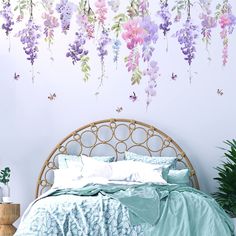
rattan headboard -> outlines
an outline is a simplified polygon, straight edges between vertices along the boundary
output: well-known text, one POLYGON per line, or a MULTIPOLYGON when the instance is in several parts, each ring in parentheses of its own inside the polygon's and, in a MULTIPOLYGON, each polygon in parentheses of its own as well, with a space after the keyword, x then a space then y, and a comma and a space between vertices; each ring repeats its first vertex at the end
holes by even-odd
POLYGON ((125 151, 129 150, 134 152, 151 156, 176 156, 178 159, 178 168, 188 167, 191 171, 191 180, 192 186, 198 189, 199 186, 196 174, 191 163, 186 155, 173 139, 155 127, 135 120, 123 119, 109 119, 105 120, 97 121, 84 126, 74 131, 62 140, 53 150, 45 162, 43 166, 37 182, 36 198, 51 187, 53 179, 53 169, 58 168, 57 158, 59 154, 74 154, 79 155, 84 154, 89 156, 100 155, 115 155, 116 160, 122 159, 125 151))

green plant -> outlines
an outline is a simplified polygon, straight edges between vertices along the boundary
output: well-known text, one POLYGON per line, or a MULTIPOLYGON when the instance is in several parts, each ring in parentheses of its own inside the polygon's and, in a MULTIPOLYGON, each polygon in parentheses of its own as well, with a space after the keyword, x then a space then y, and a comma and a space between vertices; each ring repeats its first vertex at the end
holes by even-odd
POLYGON ((233 217, 236 217, 236 140, 232 139, 234 140, 230 141, 228 140, 224 142, 227 146, 228 144, 228 149, 222 148, 221 149, 225 151, 224 156, 227 160, 222 162, 221 166, 216 167, 216 170, 218 170, 218 177, 214 178, 214 179, 218 181, 219 184, 218 191, 215 193, 213 195, 218 203, 225 209, 225 211, 233 217))
POLYGON ((10 172, 11 172, 9 167, 6 167, 6 168, 0 171, 0 182, 6 185, 7 185, 10 179, 10 172))

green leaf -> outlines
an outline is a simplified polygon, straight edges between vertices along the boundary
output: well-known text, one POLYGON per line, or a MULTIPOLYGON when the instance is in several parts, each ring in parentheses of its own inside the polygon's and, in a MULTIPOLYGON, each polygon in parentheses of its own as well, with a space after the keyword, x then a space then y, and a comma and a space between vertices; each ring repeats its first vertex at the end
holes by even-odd
POLYGON ((131 80, 132 84, 132 85, 139 84, 141 80, 142 76, 142 72, 138 69, 140 68, 136 68, 133 73, 132 76, 131 80))
POLYGON ((220 148, 225 151, 224 156, 227 159, 224 161, 222 161, 221 165, 215 168, 218 172, 218 177, 213 178, 219 183, 218 191, 215 193, 213 195, 218 203, 226 210, 226 212, 235 217, 236 215, 236 140, 234 139, 231 141, 227 140, 224 142, 227 146, 227 148, 220 148))

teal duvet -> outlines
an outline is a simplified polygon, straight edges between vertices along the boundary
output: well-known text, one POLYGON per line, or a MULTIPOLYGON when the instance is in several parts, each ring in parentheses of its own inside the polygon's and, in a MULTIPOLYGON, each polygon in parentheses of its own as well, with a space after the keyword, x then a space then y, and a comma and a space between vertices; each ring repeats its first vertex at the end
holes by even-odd
POLYGON ((201 192, 189 187, 182 187, 175 185, 169 185, 163 186, 152 184, 135 185, 133 186, 109 184, 111 185, 91 185, 78 189, 52 189, 40 199, 33 203, 23 217, 15 236, 118 236, 136 236, 134 235, 146 236, 234 236, 234 227, 232 221, 211 197, 201 192))

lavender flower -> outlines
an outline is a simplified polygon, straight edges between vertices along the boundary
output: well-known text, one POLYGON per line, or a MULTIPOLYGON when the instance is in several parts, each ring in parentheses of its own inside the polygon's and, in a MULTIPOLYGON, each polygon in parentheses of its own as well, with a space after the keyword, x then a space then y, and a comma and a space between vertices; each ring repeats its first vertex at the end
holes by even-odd
POLYGON ((148 0, 142 0, 139 5, 139 11, 140 11, 142 16, 145 16, 143 15, 148 14, 149 2, 148 0))
POLYGON ((97 49, 98 51, 98 55, 100 58, 102 63, 104 62, 104 58, 108 53, 107 49, 106 48, 106 47, 111 40, 109 37, 109 35, 107 31, 106 30, 102 30, 101 35, 101 36, 98 40, 98 45, 97 49))
POLYGON ((13 30, 12 26, 14 25, 13 16, 13 12, 12 14, 10 2, 6 2, 8 1, 2 3, 5 5, 3 5, 3 9, 4 10, 0 11, 0 15, 2 15, 5 20, 5 23, 2 24, 2 29, 5 30, 5 34, 8 36, 11 31, 13 30))
POLYGON ((141 26, 146 32, 146 33, 144 37, 144 42, 147 43, 152 43, 150 42, 156 43, 156 42, 158 38, 158 28, 157 24, 153 21, 152 22, 150 16, 146 16, 144 17, 143 17, 141 22, 141 26))
POLYGON ((51 15, 50 11, 49 13, 47 13, 45 12, 42 16, 42 17, 44 20, 44 28, 45 40, 48 41, 49 45, 49 47, 52 42, 54 37, 54 29, 59 26, 58 20, 57 18, 53 16, 53 10, 51 15))
POLYGON ((202 28, 201 33, 203 37, 203 41, 205 41, 207 47, 210 42, 211 38, 211 36, 212 28, 216 27, 217 24, 216 21, 215 17, 209 16, 210 12, 209 10, 207 14, 202 13, 200 16, 199 16, 202 21, 201 22, 202 28))
POLYGON ((69 48, 67 54, 66 52, 66 57, 71 57, 72 61, 73 65, 74 64, 81 60, 82 57, 88 54, 88 50, 86 50, 85 51, 84 46, 86 42, 84 35, 80 32, 76 32, 76 38, 73 44, 69 44, 69 48))
POLYGON ((62 32, 66 34, 70 27, 70 23, 72 16, 73 13, 76 9, 75 5, 67 0, 61 0, 61 2, 60 3, 56 5, 56 10, 59 14, 60 12, 60 18, 61 22, 62 32))
POLYGON ((170 29, 170 25, 172 25, 171 19, 171 15, 169 11, 168 3, 166 2, 161 2, 161 10, 156 13, 160 16, 160 17, 162 21, 162 22, 159 26, 159 27, 163 32, 163 33, 165 37, 167 33, 170 29))
POLYGON ((142 49, 142 57, 144 61, 149 61, 151 58, 154 51, 154 47, 151 46, 152 43, 156 43, 156 42, 158 38, 158 26, 152 21, 151 20, 150 16, 147 16, 143 18, 141 24, 142 28, 147 32, 144 37, 144 41, 142 49))
POLYGON ((158 80, 159 73, 158 75, 159 70, 158 63, 156 61, 152 60, 149 64, 148 67, 143 73, 144 76, 148 76, 149 77, 147 89, 146 87, 145 92, 147 95, 147 99, 146 103, 148 107, 152 100, 152 97, 156 96, 157 78, 158 80))
POLYGON ((15 35, 18 37, 20 37, 20 40, 23 45, 25 45, 23 48, 27 56, 27 60, 29 60, 32 65, 33 65, 38 53, 38 41, 37 41, 40 37, 40 32, 39 34, 40 27, 34 23, 32 19, 30 19, 26 25, 26 28, 20 31, 15 35))
POLYGON ((144 44, 142 48, 142 57, 144 62, 146 61, 150 61, 150 60, 155 49, 154 47, 150 46, 150 44, 144 44))
POLYGON ((185 57, 184 59, 187 60, 188 64, 191 65, 192 61, 194 58, 196 50, 195 46, 196 44, 195 40, 198 36, 197 32, 196 34, 197 28, 197 26, 192 23, 190 19, 187 19, 182 29, 178 30, 174 36, 178 38, 178 42, 182 45, 181 48, 181 50, 185 57))

